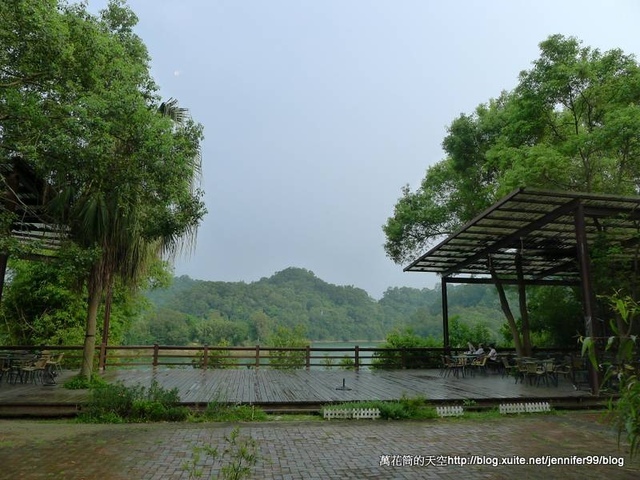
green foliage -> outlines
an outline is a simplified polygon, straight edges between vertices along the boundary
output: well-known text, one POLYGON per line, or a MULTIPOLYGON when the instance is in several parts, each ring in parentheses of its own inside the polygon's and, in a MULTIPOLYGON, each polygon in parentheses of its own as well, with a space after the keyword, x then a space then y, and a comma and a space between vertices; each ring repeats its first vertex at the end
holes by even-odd
POLYGON ((189 480, 193 480, 198 478, 202 478, 204 474, 204 469, 207 457, 213 460, 218 459, 218 449, 209 445, 194 445, 192 448, 192 454, 191 459, 183 463, 182 467, 188 474, 189 480))
POLYGON ((53 344, 78 344, 83 336, 83 328, 86 315, 86 293, 82 287, 82 279, 86 274, 86 267, 73 262, 71 258, 64 256, 48 262, 35 262, 12 260, 10 266, 10 279, 4 292, 0 310, 2 328, 11 343, 22 345, 53 344))
MULTIPOLYGON (((6 157, 19 159, 46 181, 46 212, 79 247, 98 253, 87 272, 88 308, 84 338, 95 339, 98 309, 104 295, 109 302, 115 281, 132 288, 139 287, 152 262, 162 254, 174 251, 183 239, 192 239, 198 225, 205 213, 203 193, 195 184, 200 171, 200 143, 203 138, 203 127, 187 117, 171 102, 161 103, 150 70, 150 58, 143 42, 133 31, 138 19, 123 1, 113 0, 97 15, 90 14, 84 2, 71 4, 55 1, 16 0, 2 3, 0 10, 3 26, 0 36, 4 48, 0 56, 0 148, 6 157)), ((94 343, 86 341, 81 374, 91 377, 94 343)))
MULTIPOLYGON (((148 296, 158 307, 154 316, 143 320, 149 327, 141 330, 151 330, 153 324, 178 312, 194 320, 187 333, 191 342, 215 344, 223 337, 234 345, 251 342, 268 346, 268 340, 278 326, 294 329, 300 325, 305 329, 308 337, 317 340, 347 340, 358 339, 379 340, 383 335, 381 315, 376 302, 361 289, 331 285, 317 278, 313 273, 303 269, 290 268, 250 284, 235 282, 216 282, 194 281, 184 277, 175 280, 172 288, 162 292, 154 292, 148 296)), ((156 338, 160 343, 164 343, 161 338, 156 338)), ((129 339, 130 344, 136 343, 129 339)))
MULTIPOLYGON (((233 359, 229 357, 229 350, 219 349, 208 350, 207 359, 207 368, 212 369, 219 369, 228 368, 233 363, 233 359)), ((197 357, 194 361, 194 368, 204 368, 204 352, 199 352, 197 357)), ((229 342, 225 341, 221 341, 216 347, 225 347, 229 346, 229 342)))
POLYGON ((203 419, 208 421, 225 422, 254 421, 262 421, 267 419, 267 415, 263 410, 252 405, 234 405, 214 401, 209 403, 202 415, 203 419))
POLYGON ((466 348, 469 342, 476 346, 477 346, 481 343, 484 345, 489 345, 495 342, 495 338, 484 323, 475 323, 474 325, 470 325, 467 323, 462 323, 457 315, 450 318, 449 329, 450 341, 450 345, 457 348, 466 348))
POLYGON ((324 409, 336 409, 365 408, 363 409, 377 408, 380 412, 380 418, 390 420, 396 420, 409 419, 416 420, 437 418, 437 413, 435 408, 428 406, 423 398, 409 398, 403 395, 400 400, 394 401, 382 401, 376 400, 356 402, 351 402, 324 407, 324 409))
MULTIPOLYGON (((306 270, 292 268, 252 283, 212 282, 193 280, 186 276, 175 278, 171 287, 148 292, 148 298, 156 308, 137 317, 126 337, 126 344, 175 344, 202 343, 207 333, 199 328, 213 320, 218 328, 211 332, 212 338, 223 337, 233 345, 259 344, 269 348, 271 338, 279 327, 293 328, 300 326, 306 330, 305 337, 312 341, 331 339, 335 341, 381 340, 388 332, 410 328, 420 337, 442 338, 442 318, 441 295, 438 289, 389 288, 377 303, 359 289, 338 287, 324 282, 306 270)), ((504 320, 494 286, 483 285, 450 285, 449 290, 449 309, 451 317, 461 319, 458 324, 469 328, 460 336, 463 346, 470 340, 497 339, 504 320)))
POLYGON ((189 415, 188 408, 179 406, 179 398, 177 389, 166 390, 154 380, 149 388, 138 385, 129 387, 120 382, 113 384, 104 385, 92 388, 90 398, 85 409, 78 417, 80 421, 91 423, 112 423, 158 421, 184 421, 189 415))
POLYGON ((66 381, 63 386, 68 389, 74 390, 81 389, 92 389, 105 387, 109 384, 100 376, 94 375, 89 379, 86 377, 78 375, 66 381))
POLYGON ((541 347, 564 345, 575 345, 577 337, 584 328, 584 322, 579 293, 572 288, 552 287, 539 287, 528 290, 528 305, 530 314, 529 319, 532 334, 540 335, 534 344, 541 347))
MULTIPOLYGON (((7 343, 22 345, 77 345, 83 343, 85 330, 87 290, 85 284, 88 267, 93 255, 68 243, 59 251, 55 257, 47 261, 27 261, 14 259, 10 260, 8 280, 0 306, 0 335, 5 337, 7 343)), ((144 310, 145 304, 143 297, 125 288, 120 284, 116 284, 111 308, 110 339, 112 343, 120 343, 133 318, 144 310)), ((103 315, 103 309, 98 314, 103 315)))
POLYGON ((189 479, 202 478, 205 466, 213 462, 218 461, 222 464, 220 471, 220 476, 214 478, 220 478, 224 480, 240 480, 244 478, 250 478, 252 474, 252 470, 259 460, 258 446, 256 441, 251 437, 242 437, 237 426, 224 438, 225 442, 225 447, 220 454, 218 447, 213 447, 209 445, 193 447, 191 460, 184 463, 183 468, 189 475, 189 479))
MULTIPOLYGON (((386 236, 385 251, 398 264, 413 260, 443 236, 450 234, 508 193, 521 188, 637 196, 637 180, 640 176, 640 143, 635 133, 640 129, 640 66, 635 57, 616 49, 604 52, 584 46, 577 38, 552 35, 539 44, 540 53, 530 69, 520 73, 516 86, 452 121, 442 145, 447 157, 429 168, 419 187, 414 192, 405 186, 391 216, 383 227, 386 236)), ((637 259, 619 255, 619 235, 615 228, 606 227, 589 253, 594 260, 593 286, 597 294, 625 285, 633 292, 637 276, 637 259)), ((556 298, 558 310, 549 304, 539 304, 540 321, 549 321, 550 329, 538 329, 539 339, 552 343, 565 342, 573 335, 576 324, 572 303, 566 298, 556 298), (560 315, 562 311, 570 316, 563 326, 560 315)))
POLYGON ((634 180, 640 174, 640 164, 635 160, 640 153, 640 143, 632 134, 640 125, 640 68, 635 58, 618 50, 603 52, 583 46, 577 39, 553 34, 540 44, 540 55, 530 70, 521 72, 516 88, 478 106, 472 114, 463 114, 452 122, 443 143, 447 158, 429 168, 416 193, 405 189, 384 229, 387 239, 385 249, 389 257, 399 263, 414 258, 437 237, 451 232, 513 189, 523 186, 557 190, 627 194, 636 194, 634 180))
MULTIPOLYGON (((604 364, 605 372, 604 384, 613 379, 619 387, 619 398, 609 403, 609 415, 618 432, 618 441, 623 437, 628 441, 630 447, 629 452, 631 457, 637 455, 640 450, 640 381, 635 361, 637 357, 637 336, 629 334, 632 329, 635 315, 640 311, 640 305, 633 298, 618 291, 606 298, 615 317, 609 324, 613 334, 607 341, 606 349, 615 351, 615 360, 604 364)), ((582 354, 588 356, 593 368, 599 368, 596 358, 597 340, 587 336, 583 340, 582 354)))
POLYGON ((395 332, 391 333, 387 336, 386 341, 381 347, 383 349, 391 349, 386 351, 375 351, 372 362, 372 368, 381 369, 424 368, 433 368, 441 363, 439 354, 422 350, 424 348, 435 347, 439 347, 438 341, 432 338, 423 338, 416 335, 410 330, 400 332, 395 332))
POLYGON ((355 361, 352 357, 346 356, 345 356, 340 359, 340 361, 339 365, 341 369, 346 370, 353 370, 355 367, 355 361))
MULTIPOLYGON (((269 346, 285 348, 302 348, 308 346, 309 342, 305 337, 305 332, 303 327, 299 326, 293 329, 280 326, 276 330, 268 339, 269 346)), ((303 350, 295 350, 291 351, 270 351, 270 365, 276 369, 296 369, 303 368, 306 363, 306 352, 303 350)))
POLYGON ((213 345, 223 343, 227 343, 235 345, 241 344, 248 338, 248 325, 225 319, 218 312, 214 311, 205 319, 199 320, 195 323, 196 341, 197 343, 213 345))

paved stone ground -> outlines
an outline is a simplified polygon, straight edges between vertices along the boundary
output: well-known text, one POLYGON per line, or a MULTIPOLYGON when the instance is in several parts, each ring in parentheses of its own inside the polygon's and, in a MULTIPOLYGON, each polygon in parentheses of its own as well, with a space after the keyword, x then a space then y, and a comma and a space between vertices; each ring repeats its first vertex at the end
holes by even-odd
MULTIPOLYGON (((252 479, 457 479, 462 478, 523 479, 604 479, 640 479, 640 459, 630 460, 618 446, 615 433, 601 421, 603 412, 573 412, 547 415, 527 415, 480 419, 445 419, 425 421, 286 421, 238 424, 241 438, 251 436, 258 445, 260 458, 252 479), (625 465, 569 465, 561 466, 523 465, 470 465, 476 459, 512 463, 521 457, 576 457, 592 463, 594 454, 625 465), (440 465, 442 456, 457 464, 440 465)), ((190 479, 184 465, 193 459, 196 447, 211 446, 225 448, 224 438, 236 425, 225 423, 105 425, 88 425, 57 421, 3 420, 0 424, 0 479, 128 480, 143 479, 190 479)), ((220 464, 204 454, 200 463, 204 478, 210 478, 218 472, 220 464)))

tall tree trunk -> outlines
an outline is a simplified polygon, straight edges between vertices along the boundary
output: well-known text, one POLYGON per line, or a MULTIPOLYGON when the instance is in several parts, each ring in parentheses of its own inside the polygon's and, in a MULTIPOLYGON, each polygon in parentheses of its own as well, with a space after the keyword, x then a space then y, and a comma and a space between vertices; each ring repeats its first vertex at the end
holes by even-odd
POLYGON ((508 325, 513 337, 515 349, 518 356, 525 356, 519 332, 512 312, 511 311, 503 286, 494 268, 490 265, 489 269, 497 289, 501 306, 507 320, 508 325))
POLYGON ((518 253, 515 258, 518 283, 519 303, 519 309, 522 322, 522 344, 524 356, 531 356, 532 352, 532 347, 530 333, 530 326, 528 314, 527 304, 526 287, 524 283, 524 279, 522 267, 522 256, 518 253))
POLYGON ((106 365, 106 355, 109 336, 111 307, 113 298, 113 277, 107 274, 106 285, 105 304, 102 337, 102 345, 99 366, 100 370, 104 370, 106 365))
POLYGON ((101 269, 99 265, 93 265, 88 284, 88 310, 86 324, 86 329, 83 352, 83 358, 80 375, 88 379, 91 378, 93 371, 93 360, 95 352, 95 347, 97 316, 102 294, 102 286, 101 269))

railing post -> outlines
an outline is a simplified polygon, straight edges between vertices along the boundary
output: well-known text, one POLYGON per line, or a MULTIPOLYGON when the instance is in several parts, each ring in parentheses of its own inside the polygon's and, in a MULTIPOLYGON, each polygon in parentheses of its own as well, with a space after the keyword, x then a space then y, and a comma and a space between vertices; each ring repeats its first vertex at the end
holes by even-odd
POLYGON ((310 345, 307 345, 306 348, 306 370, 309 371, 310 369, 310 364, 311 356, 310 349, 310 345))
POLYGON ((260 345, 256 345, 255 354, 255 368, 258 369, 260 365, 260 345))
POLYGON ((204 345, 203 357, 202 368, 206 370, 208 367, 208 358, 209 348, 207 344, 204 345))
POLYGON ((359 357, 360 350, 358 345, 355 346, 354 355, 354 365, 355 371, 359 371, 360 364, 359 357))
POLYGON ((153 365, 155 368, 158 364, 159 348, 159 346, 156 342, 153 347, 153 365))

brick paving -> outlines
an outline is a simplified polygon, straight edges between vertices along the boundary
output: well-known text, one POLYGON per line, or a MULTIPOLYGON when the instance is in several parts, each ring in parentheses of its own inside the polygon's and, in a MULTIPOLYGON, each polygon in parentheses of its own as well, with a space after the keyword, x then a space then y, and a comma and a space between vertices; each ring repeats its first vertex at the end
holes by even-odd
MULTIPOLYGON (((0 479, 128 480, 137 479, 190 479, 189 473, 183 466, 192 459, 196 448, 204 446, 225 447, 224 437, 237 425, 240 430, 240 437, 252 437, 258 445, 260 459, 251 476, 256 479, 457 479, 461 478, 522 479, 605 479, 640 479, 640 459, 629 460, 623 449, 618 449, 616 433, 602 422, 603 412, 563 412, 549 415, 519 415, 483 419, 453 418, 424 421, 347 420, 343 421, 276 421, 256 423, 202 423, 110 425, 90 425, 61 421, 0 420, 0 479), (528 465, 437 465, 438 456, 448 456, 457 463, 479 457, 511 462, 521 457, 574 457, 599 455, 624 461, 624 465, 576 465, 554 466, 528 465)), ((203 478, 215 478, 221 465, 204 454, 201 463, 203 478)))

